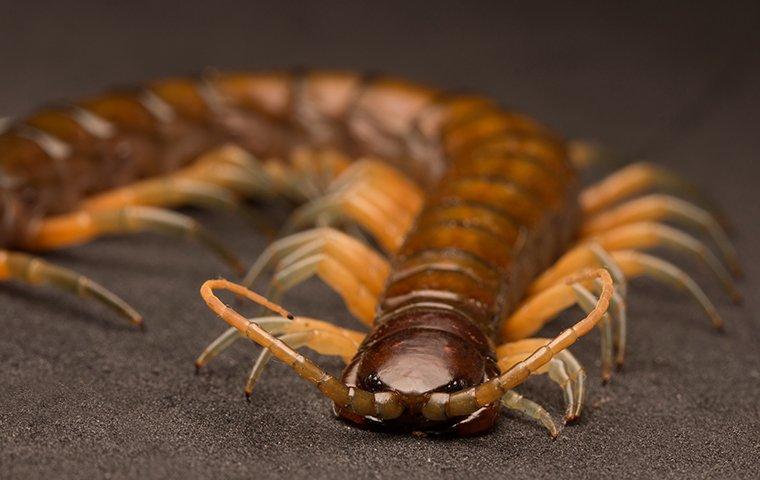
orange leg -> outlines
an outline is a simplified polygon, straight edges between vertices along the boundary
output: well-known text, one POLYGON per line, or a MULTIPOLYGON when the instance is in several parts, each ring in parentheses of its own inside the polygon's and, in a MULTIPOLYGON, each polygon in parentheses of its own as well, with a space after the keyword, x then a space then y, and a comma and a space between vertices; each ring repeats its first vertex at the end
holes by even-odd
MULTIPOLYGON (((638 194, 653 190, 672 192, 681 192, 695 199, 712 211, 717 212, 718 210, 710 200, 700 193, 699 189, 677 175, 658 166, 643 162, 631 164, 621 169, 594 185, 581 192, 580 201, 583 212, 587 215, 592 215, 621 201, 638 194)), ((719 218, 725 226, 725 215, 717 214, 719 218)))
POLYGON ((23 246, 32 250, 49 250, 63 248, 84 243, 104 235, 151 231, 181 237, 188 237, 196 239, 216 253, 237 272, 241 274, 244 270, 240 261, 223 243, 194 220, 184 215, 172 211, 148 207, 137 206, 103 211, 79 211, 48 218, 41 221, 23 246))
POLYGON ((421 191, 410 181, 390 167, 375 161, 360 161, 346 170, 330 187, 327 195, 316 199, 296 210, 284 230, 288 233, 323 222, 329 225, 348 221, 358 225, 370 233, 387 252, 393 252, 398 249, 421 207, 423 197, 421 191))
MULTIPOLYGON (((275 241, 262 253, 242 282, 245 287, 249 287, 267 270, 274 269, 270 290, 272 299, 278 302, 288 290, 312 276, 317 276, 341 296, 350 312, 366 326, 371 326, 378 298, 385 284, 390 268, 385 259, 363 243, 337 230, 325 228, 301 232, 275 241)), ((205 348, 196 361, 196 368, 201 368, 241 337, 234 328, 229 328, 205 348)))
POLYGON ((89 279, 70 270, 48 263, 41 259, 21 253, 0 250, 0 280, 18 280, 33 285, 49 285, 75 294, 81 297, 90 297, 112 309, 129 320, 132 324, 143 327, 143 317, 124 301, 113 293, 89 279))

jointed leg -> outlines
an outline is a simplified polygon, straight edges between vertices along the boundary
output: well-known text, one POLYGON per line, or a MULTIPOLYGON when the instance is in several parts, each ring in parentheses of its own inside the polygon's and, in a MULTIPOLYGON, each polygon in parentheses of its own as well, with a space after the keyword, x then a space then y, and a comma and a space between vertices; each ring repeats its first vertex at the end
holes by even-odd
POLYGON ((540 423, 543 427, 547 429, 552 439, 556 438, 559 434, 559 430, 549 414, 542 406, 535 402, 524 397, 513 390, 508 390, 502 397, 501 402, 503 406, 510 410, 524 415, 540 423))
POLYGON ((26 240, 25 247, 34 250, 51 250, 79 244, 107 234, 128 233, 143 231, 150 231, 182 237, 194 238, 215 252, 237 272, 243 273, 242 263, 220 240, 204 229, 194 220, 184 215, 168 210, 137 206, 99 212, 79 211, 48 218, 40 222, 32 236, 26 240))
POLYGON ((271 352, 274 356, 293 369, 300 377, 316 386, 323 394, 339 406, 361 416, 371 415, 377 418, 384 419, 396 418, 402 413, 404 408, 396 394, 392 392, 372 393, 357 387, 350 387, 326 372, 313 362, 301 355, 285 343, 272 335, 255 322, 247 319, 225 304, 215 295, 214 290, 223 289, 263 306, 289 320, 295 320, 294 316, 287 311, 263 297, 239 285, 221 279, 206 281, 201 288, 201 295, 211 310, 232 326, 249 338, 271 352))
POLYGON ((584 221, 581 231, 582 236, 587 237, 605 232, 620 226, 647 221, 657 221, 671 219, 702 229, 710 236, 718 247, 722 255, 731 268, 737 275, 742 274, 737 254, 723 228, 711 213, 688 202, 669 195, 653 194, 630 201, 610 209, 599 212, 584 221))
MULTIPOLYGON (((618 202, 634 195, 655 189, 667 192, 682 192, 693 198, 697 199, 702 206, 707 206, 709 210, 716 212, 717 208, 693 185, 680 177, 660 167, 647 163, 641 162, 631 164, 621 169, 594 185, 586 189, 581 193, 580 200, 583 212, 587 215, 592 215, 618 202)), ((724 215, 717 215, 725 225, 724 215)))
MULTIPOLYGON (((261 274, 270 269, 275 270, 270 289, 273 298, 278 301, 290 288, 316 274, 342 297, 350 312, 365 325, 371 325, 376 304, 390 270, 387 261, 363 243, 339 231, 327 228, 322 228, 297 233, 273 242, 259 257, 242 282, 244 286, 250 287, 261 274)), ((232 327, 211 343, 196 360, 196 368, 202 367, 227 348, 240 336, 232 327)))
POLYGON ((328 194, 307 204, 295 211, 285 229, 288 233, 307 226, 316 224, 321 220, 326 220, 329 226, 337 221, 350 221, 366 229, 381 245, 388 252, 394 252, 401 244, 417 213, 421 206, 422 194, 410 181, 389 167, 372 161, 362 161, 347 169, 333 184, 328 194))
MULTIPOLYGON (((597 324, 601 334, 600 348, 601 346, 601 373, 603 383, 606 383, 611 379, 614 350, 613 342, 612 321, 608 311, 597 324)), ((579 284, 576 284, 572 286, 578 304, 586 313, 590 313, 598 300, 587 288, 579 284)))
MULTIPOLYGON (((537 371, 591 330, 608 310, 614 289, 611 275, 604 269, 584 271, 566 280, 563 286, 565 291, 557 290, 544 297, 528 301, 517 311, 517 315, 529 318, 534 315, 544 316, 552 313, 556 309, 552 306, 556 301, 567 304, 564 298, 573 296, 572 285, 579 283, 584 284, 600 280, 602 285, 598 300, 592 311, 582 319, 539 348, 526 358, 502 374, 479 385, 450 394, 432 394, 421 410, 427 418, 433 420, 441 420, 470 414, 481 408, 501 399, 507 392, 527 380, 533 372, 537 371)), ((503 337, 508 337, 509 332, 502 332, 503 337)))
POLYGON ((133 324, 142 327, 143 323, 142 316, 120 298, 100 285, 87 278, 72 271, 49 263, 35 257, 20 253, 0 250, 0 280, 19 280, 32 285, 40 285, 47 284, 70 292, 82 297, 91 297, 125 317, 133 324))
POLYGON ((321 228, 298 233, 274 242, 265 250, 243 280, 243 285, 250 286, 264 270, 276 266, 276 270, 272 283, 273 290, 279 295, 312 275, 317 275, 340 294, 351 312, 365 324, 370 326, 373 319, 375 305, 387 278, 390 268, 386 260, 365 244, 339 231, 328 228, 321 228))
MULTIPOLYGON (((714 327, 721 329, 723 323, 715 308, 703 291, 690 276, 671 263, 654 256, 633 250, 613 250, 609 255, 625 277, 630 280, 640 276, 647 276, 681 290, 687 291, 703 309, 711 320, 714 327)), ((553 267, 548 270, 535 281, 529 290, 532 295, 536 295, 554 285, 561 283, 563 279, 580 269, 593 267, 602 264, 598 252, 598 246, 591 244, 583 244, 571 250, 558 260, 553 267)), ((623 348, 618 344, 618 354, 617 363, 622 364, 623 348)), ((617 334, 618 342, 624 340, 625 334, 617 334)), ((624 322, 619 325, 625 327, 624 322)), ((616 312, 614 317, 620 314, 616 312)))
POLYGON ((702 242, 687 234, 671 227, 662 224, 650 222, 639 222, 620 226, 604 232, 591 239, 608 251, 628 249, 645 249, 655 247, 666 247, 692 255, 708 266, 734 301, 739 302, 742 297, 729 273, 718 259, 702 242))
MULTIPOLYGON (((537 370, 532 374, 542 374, 547 373, 550 379, 562 388, 566 408, 565 413, 565 421, 569 422, 577 418, 580 414, 585 393, 585 372, 579 363, 569 351, 562 351, 545 366, 537 370)), ((531 338, 504 344, 498 347, 496 351, 500 371, 505 372, 524 359, 539 348, 547 344, 551 340, 544 338, 531 338)))

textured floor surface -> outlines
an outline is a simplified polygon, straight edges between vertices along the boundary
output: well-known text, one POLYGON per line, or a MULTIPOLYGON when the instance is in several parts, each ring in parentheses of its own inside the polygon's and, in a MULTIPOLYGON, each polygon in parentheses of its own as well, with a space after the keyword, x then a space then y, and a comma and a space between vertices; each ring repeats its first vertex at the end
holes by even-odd
MULTIPOLYGON (((657 2, 626 12, 607 4, 559 9, 551 3, 532 3, 530 9, 483 3, 467 8, 454 5, 421 6, 296 3, 286 8, 247 2, 218 2, 202 11, 187 3, 161 6, 135 1, 117 11, 102 1, 86 6, 6 2, 0 20, 0 113, 16 116, 43 102, 85 94, 106 86, 179 73, 196 73, 207 65, 235 69, 298 65, 331 66, 392 72, 446 87, 480 90, 548 122, 570 136, 592 136, 624 154, 640 154, 680 171, 709 190, 734 220, 736 244, 747 270, 744 307, 731 306, 709 274, 680 258, 715 300, 727 323, 727 334, 717 335, 690 300, 647 281, 635 282, 630 299, 630 354, 624 371, 606 388, 598 384, 598 338, 591 334, 573 350, 590 370, 591 386, 585 417, 553 442, 534 424, 506 415, 493 433, 474 439, 438 440, 385 435, 357 430, 335 420, 324 398, 277 363, 265 374, 250 405, 240 392, 255 347, 241 344, 195 377, 191 360, 224 326, 203 306, 196 289, 205 278, 229 273, 197 246, 149 235, 108 239, 48 257, 83 272, 111 287, 146 314, 149 332, 136 333, 104 309, 46 290, 33 290, 16 284, 0 285, 0 478, 206 478, 210 477, 289 478, 451 478, 478 474, 493 478, 568 477, 665 477, 756 478, 760 459, 760 252, 760 186, 760 46, 756 5, 739 3, 678 7, 657 2)), ((286 298, 293 311, 351 324, 339 300, 318 283, 309 283, 286 298)), ((222 234, 250 263, 266 240, 239 218, 190 212, 222 234)), ((548 383, 537 379, 522 390, 560 414, 562 398, 548 383)), ((336 360, 318 359, 333 370, 340 368, 336 360)))

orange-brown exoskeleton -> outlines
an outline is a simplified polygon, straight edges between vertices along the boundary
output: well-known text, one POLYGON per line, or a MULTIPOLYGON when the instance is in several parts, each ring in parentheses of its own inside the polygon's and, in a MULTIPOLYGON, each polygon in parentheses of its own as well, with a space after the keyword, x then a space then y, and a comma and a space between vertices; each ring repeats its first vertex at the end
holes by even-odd
POLYGON ((723 323, 701 288, 677 266, 641 250, 663 246, 686 252, 707 265, 733 297, 739 297, 727 265, 738 272, 736 255, 711 207, 681 179, 650 164, 634 163, 583 190, 577 171, 595 158, 596 150, 583 142, 569 142, 541 124, 481 96, 449 93, 396 79, 348 73, 304 72, 212 74, 200 79, 168 79, 43 110, 9 124, 0 141, 0 247, 0 277, 56 285, 96 297, 141 325, 142 319, 131 307, 96 283, 19 251, 43 251, 85 242, 102 235, 147 230, 198 238, 238 270, 240 261, 217 239, 190 218, 170 210, 183 204, 251 213, 243 199, 282 196, 300 205, 240 285, 222 280, 208 281, 201 289, 205 301, 232 326, 204 351, 195 364, 200 368, 243 335, 264 347, 245 386, 248 395, 272 355, 286 363, 333 401, 336 414, 355 424, 434 432, 477 433, 492 427, 502 406, 539 420, 554 436, 559 431, 546 410, 513 390, 533 374, 546 374, 564 391, 566 421, 578 418, 584 400, 585 372, 566 348, 596 326, 601 334, 602 378, 608 380, 614 364, 624 362, 627 280, 645 274, 690 292, 718 328, 723 323), (277 304, 288 289, 315 274, 341 295, 350 311, 370 332, 345 329, 320 320, 290 315, 277 304), (272 309, 280 315, 247 320, 216 297, 214 289, 226 289, 272 309), (574 304, 586 311, 586 317, 553 339, 533 337, 547 321, 574 304), (343 358, 348 365, 340 378, 330 375, 296 351, 302 347, 343 358), (700 240, 663 222, 677 221, 706 231, 720 251, 718 256, 700 240), (265 270, 273 273, 267 299, 247 289, 265 270))

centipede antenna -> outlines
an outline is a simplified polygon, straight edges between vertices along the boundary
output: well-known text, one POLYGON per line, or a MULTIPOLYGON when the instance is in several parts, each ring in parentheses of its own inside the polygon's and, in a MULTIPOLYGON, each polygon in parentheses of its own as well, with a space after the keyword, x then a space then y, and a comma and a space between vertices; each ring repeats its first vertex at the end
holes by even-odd
POLYGON ((267 349, 277 358, 293 369, 300 377, 313 384, 326 396, 338 405, 360 415, 371 415, 377 418, 390 419, 398 417, 403 411, 403 407, 397 394, 390 392, 371 393, 357 387, 349 387, 339 380, 326 372, 310 360, 299 354, 289 346, 272 335, 252 321, 245 318, 222 302, 214 293, 214 289, 226 290, 268 309, 289 320, 296 319, 291 313, 260 295, 240 285, 222 279, 206 281, 202 286, 200 292, 208 307, 224 320, 250 339, 267 349))
POLYGON ((613 279, 616 294, 623 298, 625 298, 627 294, 627 282, 622 270, 618 264, 610 254, 596 242, 592 242, 590 249, 601 265, 603 267, 608 270, 613 279))
MULTIPOLYGON (((267 349, 262 349, 257 358, 246 381, 244 392, 246 399, 250 399, 256 384, 273 354, 267 349)), ((293 333, 285 334, 278 337, 280 341, 285 343, 295 350, 303 346, 307 341, 310 332, 295 332, 293 333)))
POLYGON ((126 318, 134 325, 144 329, 143 317, 133 308, 121 298, 101 285, 80 274, 65 268, 44 261, 36 257, 20 253, 0 250, 0 279, 8 278, 19 280, 32 285, 47 284, 70 292, 82 297, 91 297, 126 318))
MULTIPOLYGON (((585 372, 576 359, 568 350, 560 352, 548 363, 546 372, 551 380, 561 388, 566 407, 564 417, 566 423, 575 420, 580 414, 585 393, 585 372)), ((529 338, 513 342, 509 342, 497 348, 496 353, 499 358, 498 364, 500 371, 505 372, 524 358, 523 356, 531 354, 535 349, 548 343, 551 339, 541 338, 529 338)))
MULTIPOLYGON (((195 362, 196 373, 230 346, 237 340, 244 337, 236 328, 230 327, 210 343, 197 358, 195 362)), ((263 329, 273 334, 285 324, 291 321, 284 318, 279 317, 267 317, 257 318, 256 321, 263 329)))

